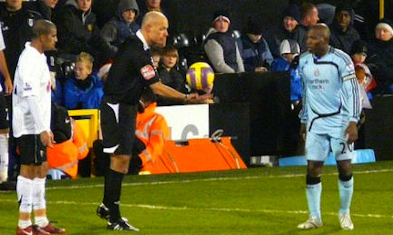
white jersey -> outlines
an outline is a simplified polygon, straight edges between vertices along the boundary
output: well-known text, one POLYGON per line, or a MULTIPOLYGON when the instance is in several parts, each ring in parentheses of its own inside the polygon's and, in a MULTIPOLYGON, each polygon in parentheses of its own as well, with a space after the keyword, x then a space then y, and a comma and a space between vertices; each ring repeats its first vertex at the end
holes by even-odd
POLYGON ((33 134, 39 134, 43 131, 50 131, 51 111, 51 85, 50 74, 45 54, 41 53, 35 48, 30 46, 30 42, 27 42, 24 49, 19 58, 18 64, 16 69, 14 81, 13 98, 13 119, 12 121, 14 137, 18 138, 22 135, 33 134), (28 101, 29 98, 37 98, 34 111, 28 101), (31 112, 34 112, 40 118, 39 122, 43 125, 39 125, 31 112))
MULTIPOLYGON (((0 51, 2 51, 6 48, 5 45, 3 36, 2 31, 1 29, 0 31, 0 51)), ((2 86, 0 84, 0 92, 4 91, 3 90, 2 86)))

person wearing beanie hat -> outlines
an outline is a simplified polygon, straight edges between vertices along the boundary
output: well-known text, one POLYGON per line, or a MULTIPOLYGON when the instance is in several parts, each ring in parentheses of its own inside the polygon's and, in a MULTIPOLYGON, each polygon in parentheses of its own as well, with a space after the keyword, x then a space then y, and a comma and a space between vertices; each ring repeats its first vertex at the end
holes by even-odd
POLYGON ((216 11, 213 15, 212 24, 214 28, 214 26, 215 22, 219 20, 223 20, 227 22, 229 25, 230 23, 230 13, 228 11, 224 10, 220 10, 216 11))
POLYGON ((286 30, 290 32, 294 30, 300 21, 300 10, 297 4, 291 4, 284 10, 283 19, 284 26, 286 30))
POLYGON ((359 64, 360 63, 364 63, 366 59, 367 55, 367 45, 365 41, 361 40, 358 40, 353 42, 350 53, 352 59, 355 65, 359 64))
POLYGON ((229 12, 223 10, 219 10, 214 13, 212 20, 212 26, 207 33, 207 37, 204 44, 204 50, 208 58, 209 62, 213 68, 215 72, 220 73, 225 73, 244 72, 244 66, 243 62, 238 45, 235 39, 232 35, 232 31, 229 30, 230 22, 230 17, 229 12))
POLYGON ((393 24, 391 20, 384 18, 386 19, 382 19, 377 25, 375 30, 376 32, 376 38, 383 41, 390 41, 388 40, 392 39, 393 33, 393 24))
POLYGON ((360 39, 360 36, 357 30, 353 26, 354 16, 354 12, 350 5, 344 3, 336 6, 335 15, 333 23, 329 26, 331 33, 330 41, 330 45, 338 49, 342 50, 348 54, 351 52, 351 47, 353 42, 360 39))
POLYGON ((271 65, 273 58, 268 45, 266 41, 262 35, 262 24, 260 19, 256 17, 250 17, 247 22, 244 33, 240 38, 239 45, 239 49, 243 60, 245 71, 252 72, 264 72, 268 71, 271 65))
POLYGON ((300 9, 298 5, 294 4, 289 4, 283 13, 282 26, 278 29, 269 29, 265 34, 265 38, 270 48, 272 55, 276 58, 282 57, 279 50, 281 43, 284 39, 294 39, 298 32, 298 27, 300 20, 300 9))
POLYGON ((370 42, 368 50, 368 57, 366 63, 369 67, 378 85, 376 89, 373 90, 373 93, 382 93, 393 94, 393 37, 392 32, 393 24, 390 20, 385 18, 380 20, 376 26, 375 31, 375 39, 370 42))
POLYGON ((136 0, 120 0, 118 7, 117 15, 115 16, 109 21, 105 24, 101 30, 101 36, 112 49, 117 52, 119 46, 129 37, 136 34, 140 27, 135 20, 139 14, 139 8, 136 0))

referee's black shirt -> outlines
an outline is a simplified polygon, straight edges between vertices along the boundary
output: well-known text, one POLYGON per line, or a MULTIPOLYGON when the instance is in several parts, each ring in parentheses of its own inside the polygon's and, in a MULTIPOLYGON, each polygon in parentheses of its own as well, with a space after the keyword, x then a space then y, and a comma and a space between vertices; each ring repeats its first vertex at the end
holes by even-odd
MULTIPOLYGON (((137 36, 132 36, 121 45, 115 57, 106 82, 104 88, 104 95, 109 98, 112 102, 121 103, 125 103, 133 105, 138 103, 144 88, 159 81, 159 77, 157 72, 153 65, 150 51, 137 36)), ((143 37, 139 30, 138 35, 143 37)))

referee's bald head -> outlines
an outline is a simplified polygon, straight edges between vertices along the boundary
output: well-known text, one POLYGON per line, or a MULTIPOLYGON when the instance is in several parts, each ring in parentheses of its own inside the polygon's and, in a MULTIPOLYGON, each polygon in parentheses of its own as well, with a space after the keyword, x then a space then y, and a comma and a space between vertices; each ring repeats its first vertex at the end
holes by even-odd
POLYGON ((155 45, 159 47, 164 47, 166 44, 166 39, 168 35, 168 21, 166 16, 160 12, 155 11, 151 11, 146 14, 143 19, 142 24, 141 31, 146 41, 149 46, 155 45))
POLYGON ((147 25, 152 24, 158 21, 163 20, 167 20, 167 18, 163 13, 155 11, 151 11, 151 12, 146 13, 144 17, 143 18, 141 27, 142 29, 146 27, 147 25))

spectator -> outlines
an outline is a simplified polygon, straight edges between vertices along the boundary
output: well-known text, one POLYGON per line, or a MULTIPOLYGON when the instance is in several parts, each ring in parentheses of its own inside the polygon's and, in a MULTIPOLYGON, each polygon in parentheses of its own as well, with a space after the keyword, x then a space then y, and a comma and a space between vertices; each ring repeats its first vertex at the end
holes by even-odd
MULTIPOLYGON (((189 93, 185 85, 186 84, 184 75, 181 74, 176 68, 179 56, 178 51, 173 45, 168 44, 167 46, 162 49, 161 55, 161 59, 162 63, 158 70, 160 77, 162 83, 173 88, 174 89, 179 91, 183 93, 189 93)), ((157 104, 161 105, 165 105, 182 104, 182 102, 165 98, 159 96, 157 104)))
POLYGON ((150 50, 153 61, 153 65, 158 69, 159 68, 159 64, 161 59, 161 48, 160 48, 153 46, 150 50))
POLYGON ((84 158, 88 155, 89 151, 86 137, 80 125, 68 116, 68 111, 63 107, 52 103, 51 128, 53 132, 55 142, 51 148, 47 148, 48 167, 50 168, 48 174, 52 176, 52 179, 76 178, 78 171, 78 161, 84 158))
POLYGON ((367 46, 365 42, 361 40, 357 40, 352 44, 351 51, 351 57, 355 67, 356 76, 360 85, 362 86, 367 94, 368 99, 372 98, 371 90, 376 87, 376 83, 374 78, 371 73, 369 68, 368 67, 365 63, 365 61, 367 57, 367 46))
POLYGON ((378 86, 373 92, 378 93, 393 93, 393 39, 392 41, 393 33, 393 23, 388 19, 382 19, 377 25, 375 29, 375 37, 374 42, 370 43, 369 50, 369 56, 366 61, 367 64, 371 70, 377 82, 378 86))
POLYGON ((348 54, 350 54, 351 48, 353 42, 360 39, 359 33, 357 31, 353 26, 354 20, 354 12, 350 5, 346 4, 340 4, 336 7, 334 21, 329 27, 331 32, 330 45, 338 49, 342 50, 348 54))
POLYGON ((229 12, 220 10, 215 12, 212 23, 213 27, 208 31, 207 36, 204 47, 205 52, 215 72, 221 73, 225 73, 244 72, 244 67, 243 63, 238 46, 235 39, 231 36, 231 31, 229 31, 230 21, 229 12))
POLYGON ((98 72, 98 76, 103 83, 105 83, 108 77, 109 72, 112 65, 112 63, 107 63, 105 64, 100 68, 98 72))
POLYGON ((6 0, 4 5, 0 5, 0 13, 1 25, 4 38, 4 41, 6 45, 4 52, 11 77, 12 81, 13 81, 17 63, 20 55, 25 46, 25 43, 31 39, 31 31, 34 21, 43 17, 37 12, 29 10, 28 8, 22 5, 22 0, 6 0))
POLYGON ((118 7, 117 15, 107 22, 101 30, 101 35, 104 40, 109 44, 113 51, 117 52, 118 48, 125 40, 127 38, 132 35, 136 34, 140 27, 135 20, 139 13, 139 8, 135 0, 120 0, 118 7))
POLYGON ((92 0, 68 0, 65 5, 59 13, 55 20, 58 30, 59 39, 58 48, 64 58, 70 60, 74 61, 77 55, 83 51, 87 52, 95 58, 98 67, 103 63, 107 61, 114 56, 115 51, 111 49, 105 41, 101 38, 99 29, 96 24, 96 17, 91 9, 92 0))
POLYGON ((286 138, 288 142, 288 149, 295 151, 299 154, 304 154, 304 141, 300 138, 298 134, 300 129, 300 125, 298 117, 299 112, 302 107, 302 85, 298 65, 300 52, 300 48, 298 44, 295 40, 288 39, 284 39, 280 45, 280 49, 281 57, 277 58, 273 61, 271 71, 275 72, 282 71, 288 71, 290 80, 290 91, 291 111, 288 116, 286 121, 287 125, 287 134, 286 138))
POLYGON ((92 73, 93 71, 93 63, 94 59, 90 54, 83 52, 76 58, 75 70, 73 77, 68 78, 64 86, 65 107, 68 109, 98 109, 100 106, 101 99, 103 95, 103 85, 96 73, 92 73))
POLYGON ((294 39, 295 36, 298 29, 298 24, 300 21, 300 11, 299 6, 295 4, 291 4, 284 10, 282 24, 278 30, 274 29, 270 29, 265 35, 271 51, 272 55, 276 58, 281 58, 280 49, 281 42, 285 39, 294 39))
POLYGON ((291 80, 290 85, 290 97, 292 104, 292 109, 294 109, 294 106, 300 104, 299 100, 300 101, 302 97, 302 91, 301 78, 299 73, 299 69, 297 65, 298 59, 299 58, 295 58, 300 55, 300 49, 299 45, 296 41, 289 39, 284 39, 280 46, 280 52, 282 57, 275 59, 272 65, 272 71, 289 71, 291 80))
POLYGON ((142 21, 143 18, 146 13, 151 11, 155 11, 163 13, 165 15, 167 15, 165 11, 163 9, 161 5, 161 0, 143 0, 144 4, 140 4, 140 6, 141 14, 138 16, 137 21, 138 25, 141 25, 142 21))
POLYGON ((155 95, 150 88, 147 88, 142 95, 140 100, 142 105, 144 109, 143 112, 138 112, 136 123, 136 134, 137 138, 145 145, 145 149, 138 154, 138 155, 142 162, 142 167, 139 174, 144 174, 155 173, 155 164, 163 154, 164 145, 165 141, 169 138, 170 130, 164 117, 156 112, 155 109, 157 105, 155 95))
POLYGON ((47 20, 52 21, 52 12, 58 2, 58 0, 39 0, 35 1, 31 1, 27 2, 28 6, 27 6, 30 10, 38 12, 42 17, 42 18, 47 20))
POLYGON ((317 7, 313 4, 308 2, 302 3, 300 15, 301 20, 300 21, 299 28, 296 32, 294 38, 299 44, 302 53, 303 52, 307 50, 306 40, 306 36, 308 31, 310 27, 316 25, 319 20, 317 7))
POLYGON ((262 25, 259 19, 254 17, 250 17, 247 23, 244 34, 240 37, 239 49, 242 56, 244 65, 245 71, 250 72, 265 72, 269 70, 272 62, 273 62, 273 57, 271 53, 268 45, 266 41, 262 35, 262 25))

